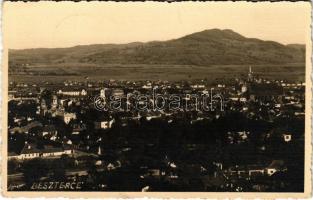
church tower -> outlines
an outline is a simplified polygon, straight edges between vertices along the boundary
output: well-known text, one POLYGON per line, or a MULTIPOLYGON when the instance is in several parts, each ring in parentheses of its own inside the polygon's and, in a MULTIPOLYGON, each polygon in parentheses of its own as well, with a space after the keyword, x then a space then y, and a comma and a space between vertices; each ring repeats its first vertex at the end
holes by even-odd
POLYGON ((252 68, 253 67, 249 66, 248 80, 250 82, 254 81, 253 80, 253 73, 252 68))
POLYGON ((98 155, 102 155, 102 150, 100 146, 101 145, 99 145, 97 153, 98 155))
POLYGON ((52 108, 56 109, 58 105, 58 99, 56 95, 53 95, 52 102, 52 108))
POLYGON ((100 92, 100 97, 105 98, 106 97, 105 93, 106 89, 101 89, 100 92))

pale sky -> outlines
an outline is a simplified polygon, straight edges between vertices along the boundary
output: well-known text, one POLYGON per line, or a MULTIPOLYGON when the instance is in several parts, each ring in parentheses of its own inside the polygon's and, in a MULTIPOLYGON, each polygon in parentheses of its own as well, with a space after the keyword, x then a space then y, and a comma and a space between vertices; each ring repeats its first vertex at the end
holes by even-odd
POLYGON ((231 29, 247 37, 276 41, 284 44, 295 43, 305 43, 306 37, 309 33, 310 7, 310 2, 249 3, 243 2, 196 2, 174 3, 142 2, 138 3, 96 2, 45 2, 5 2, 3 19, 5 48, 16 49, 46 47, 66 47, 89 44, 120 43, 125 43, 139 41, 143 42, 155 40, 165 40, 177 38, 189 34, 207 29, 217 28, 224 29, 231 29))

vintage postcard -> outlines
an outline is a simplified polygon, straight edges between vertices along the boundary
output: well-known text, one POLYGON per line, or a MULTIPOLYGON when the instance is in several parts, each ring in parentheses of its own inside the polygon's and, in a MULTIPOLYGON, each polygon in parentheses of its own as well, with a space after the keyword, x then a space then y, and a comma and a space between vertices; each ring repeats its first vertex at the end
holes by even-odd
POLYGON ((3 6, 3 41, 4 49, 2 73, 3 77, 2 142, 2 189, 5 196, 16 197, 98 197, 217 198, 302 198, 311 196, 311 36, 311 4, 307 2, 178 2, 172 3, 150 2, 5 2, 3 6))

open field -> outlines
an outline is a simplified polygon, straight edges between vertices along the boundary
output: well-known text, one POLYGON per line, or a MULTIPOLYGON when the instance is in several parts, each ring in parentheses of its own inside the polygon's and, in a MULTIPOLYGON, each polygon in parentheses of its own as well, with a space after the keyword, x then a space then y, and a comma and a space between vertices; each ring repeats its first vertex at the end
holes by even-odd
MULTIPOLYGON (((66 80, 72 80, 83 81, 88 75, 88 79, 97 81, 113 79, 118 80, 167 80, 172 81, 198 79, 216 80, 217 79, 229 79, 239 77, 248 73, 249 65, 220 65, 202 66, 180 65, 122 65, 118 64, 114 65, 77 64, 59 64, 55 65, 44 65, 28 66, 25 72, 14 73, 9 75, 9 81, 18 81, 32 83, 44 81, 62 82, 66 80)), ((290 64, 288 65, 260 65, 252 66, 253 72, 261 77, 275 79, 282 79, 294 81, 305 81, 305 69, 304 64, 290 64)))

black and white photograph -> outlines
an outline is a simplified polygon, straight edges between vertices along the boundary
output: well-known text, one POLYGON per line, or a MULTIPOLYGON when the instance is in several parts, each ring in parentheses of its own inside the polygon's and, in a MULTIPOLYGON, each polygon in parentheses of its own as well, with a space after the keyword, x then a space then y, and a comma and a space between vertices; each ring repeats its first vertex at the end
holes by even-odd
POLYGON ((156 194, 180 194, 195 198, 199 194, 238 194, 241 198, 248 194, 288 197, 307 197, 311 190, 310 160, 311 156, 311 29, 311 5, 307 2, 254 3, 250 2, 180 2, 172 3, 150 2, 5 2, 3 6, 4 54, 3 72, 5 85, 3 119, 4 190, 8 196, 28 193, 40 197, 56 192, 87 195, 97 192, 125 195, 133 193, 145 196, 156 194))

